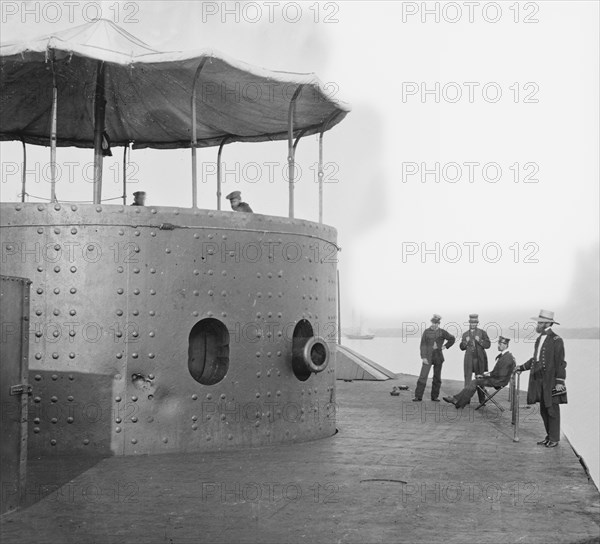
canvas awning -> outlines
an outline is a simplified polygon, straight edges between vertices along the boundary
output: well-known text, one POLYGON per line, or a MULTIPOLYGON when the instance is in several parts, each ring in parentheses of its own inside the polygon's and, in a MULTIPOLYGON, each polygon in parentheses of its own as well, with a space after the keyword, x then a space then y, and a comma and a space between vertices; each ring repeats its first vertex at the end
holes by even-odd
POLYGON ((56 146, 94 147, 94 101, 99 61, 104 63, 104 97, 106 101, 104 128, 113 145, 126 145, 133 142, 135 148, 189 148, 192 140, 192 95, 195 86, 197 137, 198 147, 219 145, 227 135, 229 141, 257 142, 286 139, 288 135, 288 113, 291 99, 300 84, 302 89, 296 99, 293 123, 295 133, 313 134, 329 119, 328 129, 340 122, 350 109, 348 105, 330 96, 315 75, 267 70, 238 61, 212 50, 185 52, 158 52, 109 21, 100 20, 29 42, 0 46, 0 120, 0 140, 19 140, 38 145, 49 145, 53 82, 57 88, 58 104, 56 146))

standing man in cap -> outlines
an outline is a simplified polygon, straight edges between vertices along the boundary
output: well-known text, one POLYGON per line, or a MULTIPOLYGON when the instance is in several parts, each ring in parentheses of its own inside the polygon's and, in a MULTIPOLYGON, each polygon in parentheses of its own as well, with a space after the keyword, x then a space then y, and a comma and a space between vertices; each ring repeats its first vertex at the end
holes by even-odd
POLYGON ((433 365, 434 372, 431 393, 431 400, 437 402, 441 385, 441 375, 442 365, 444 361, 442 350, 450 348, 455 343, 455 337, 450 334, 445 330, 440 328, 441 316, 434 314, 431 320, 431 326, 424 331, 421 339, 420 350, 422 361, 421 371, 418 380, 413 401, 422 401, 422 399, 429 373, 433 365))
POLYGON ((230 200, 231 207, 233 211, 240 212, 253 213, 253 211, 249 205, 241 200, 241 191, 234 191, 226 196, 226 199, 230 200))
POLYGON ((560 324, 554 320, 554 312, 544 310, 540 310, 539 316, 531 318, 537 322, 536 332, 540 334, 535 343, 534 356, 525 363, 517 367, 517 371, 531 370, 529 380, 527 398, 527 404, 534 404, 539 402, 541 416, 543 420, 547 436, 536 444, 551 448, 556 447, 560 440, 560 404, 567 403, 567 399, 565 382, 566 376, 566 365, 563 339, 551 330, 553 323, 560 324))
POLYGON ((131 205, 132 206, 145 206, 146 192, 142 191, 137 191, 133 193, 134 201, 131 205))
MULTIPOLYGON (((479 321, 478 314, 469 314, 469 330, 462 335, 461 342, 459 346, 460 350, 465 351, 464 362, 464 384, 465 388, 471 383, 473 372, 476 375, 482 375, 488 371, 488 362, 485 350, 491 347, 491 343, 487 334, 483 329, 478 328, 479 321)), ((485 399, 483 393, 478 390, 478 397, 481 404, 485 399)))
POLYGON ((483 375, 478 375, 475 380, 466 385, 464 389, 454 396, 444 397, 444 401, 455 404, 456 408, 462 408, 469 403, 478 386, 483 387, 487 386, 500 388, 505 386, 509 381, 516 366, 516 362, 514 356, 508 351, 509 339, 500 335, 498 342, 498 349, 500 353, 498 354, 495 366, 491 372, 484 372, 483 375))

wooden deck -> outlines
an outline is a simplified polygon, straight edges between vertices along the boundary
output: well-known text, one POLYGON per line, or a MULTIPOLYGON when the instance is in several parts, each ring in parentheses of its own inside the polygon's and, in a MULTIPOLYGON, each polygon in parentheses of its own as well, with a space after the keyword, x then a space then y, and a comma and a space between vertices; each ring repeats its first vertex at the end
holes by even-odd
MULTIPOLYGON (((522 409, 520 443, 513 442, 509 411, 502 415, 494 408, 456 410, 451 404, 430 402, 412 403, 415 377, 399 376, 395 381, 337 382, 338 434, 315 442, 232 452, 109 458, 93 461, 55 459, 31 464, 29 485, 31 506, 1 518, 1 544, 22 543, 124 544, 183 543, 405 543, 584 543, 600 541, 599 495, 564 436, 558 448, 548 449, 534 443, 544 435, 541 418, 535 409, 522 409), (408 384, 412 391, 402 391, 399 398, 388 395, 393 385, 408 384)), ((442 395, 456 393, 461 384, 445 380, 442 395)), ((506 392, 498 395, 507 406, 506 392)))

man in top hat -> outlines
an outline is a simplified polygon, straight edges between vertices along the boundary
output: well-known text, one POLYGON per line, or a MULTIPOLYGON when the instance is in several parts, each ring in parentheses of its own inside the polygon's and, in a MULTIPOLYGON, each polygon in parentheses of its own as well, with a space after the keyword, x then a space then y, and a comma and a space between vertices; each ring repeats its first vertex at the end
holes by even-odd
MULTIPOLYGON (((464 386, 467 387, 471 381, 473 373, 476 375, 482 375, 488 371, 488 362, 485 350, 491 347, 491 343, 487 334, 483 329, 478 328, 479 321, 478 314, 469 314, 469 330, 462 335, 461 342, 459 346, 460 350, 465 351, 464 362, 464 386)), ((478 397, 481 404, 485 399, 483 393, 478 390, 478 397)))
POLYGON ((230 204, 233 211, 240 212, 253 213, 253 211, 249 205, 241 200, 241 191, 234 191, 226 196, 226 199, 230 200, 230 204))
POLYGON ((440 328, 441 316, 434 314, 431 320, 431 326, 424 331, 421 339, 420 350, 422 361, 421 371, 418 380, 413 401, 422 401, 423 394, 431 367, 433 366, 434 372, 431 393, 431 400, 437 402, 441 385, 441 376, 442 364, 444 361, 442 350, 450 348, 455 343, 455 337, 450 334, 445 330, 440 328))
POLYGON ((560 404, 567 403, 566 386, 565 387, 566 371, 565 353, 563 339, 551 330, 552 324, 560 324, 554 320, 554 311, 540 310, 539 316, 531 318, 537 322, 536 332, 540 335, 536 340, 534 350, 534 356, 525 363, 517 367, 517 371, 530 370, 527 398, 527 404, 534 404, 539 402, 541 416, 543 420, 547 436, 537 444, 551 448, 556 447, 560 440, 560 404))
POLYGON ((134 201, 131 205, 132 206, 145 206, 146 194, 146 192, 142 191, 137 191, 133 193, 134 201))
POLYGON ((456 408, 462 408, 469 403, 478 386, 485 387, 485 386, 498 388, 503 387, 508 383, 516 366, 516 362, 514 356, 508 351, 509 343, 509 339, 502 336, 498 338, 498 351, 500 352, 496 358, 496 364, 491 372, 484 372, 483 375, 478 375, 475 380, 466 385, 457 395, 444 397, 444 401, 455 404, 456 408))

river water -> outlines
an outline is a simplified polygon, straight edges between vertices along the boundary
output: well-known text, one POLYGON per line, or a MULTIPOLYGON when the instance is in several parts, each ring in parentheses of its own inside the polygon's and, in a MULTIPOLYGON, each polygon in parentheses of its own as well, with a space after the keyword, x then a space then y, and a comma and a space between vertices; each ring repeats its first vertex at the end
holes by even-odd
MULTIPOLYGON (((600 340, 565 340, 565 359, 567 363, 567 372, 568 404, 561 407, 562 429, 575 449, 584 459, 596 486, 600 486, 600 340)), ((393 372, 418 375, 421 365, 418 338, 377 337, 371 340, 354 340, 343 338, 341 343, 369 358, 393 372)), ((446 352, 442 378, 463 381, 463 353, 456 345, 446 352)), ((519 364, 523 363, 533 355, 533 342, 523 341, 511 343, 510 349, 519 364)), ((489 366, 492 370, 497 350, 497 344, 493 344, 488 351, 489 366)), ((521 389, 527 389, 528 373, 523 373, 521 380, 521 389)), ((540 437, 544 434, 540 417, 540 437)), ((415 382, 406 384, 413 389, 416 383, 416 377, 415 382)))

